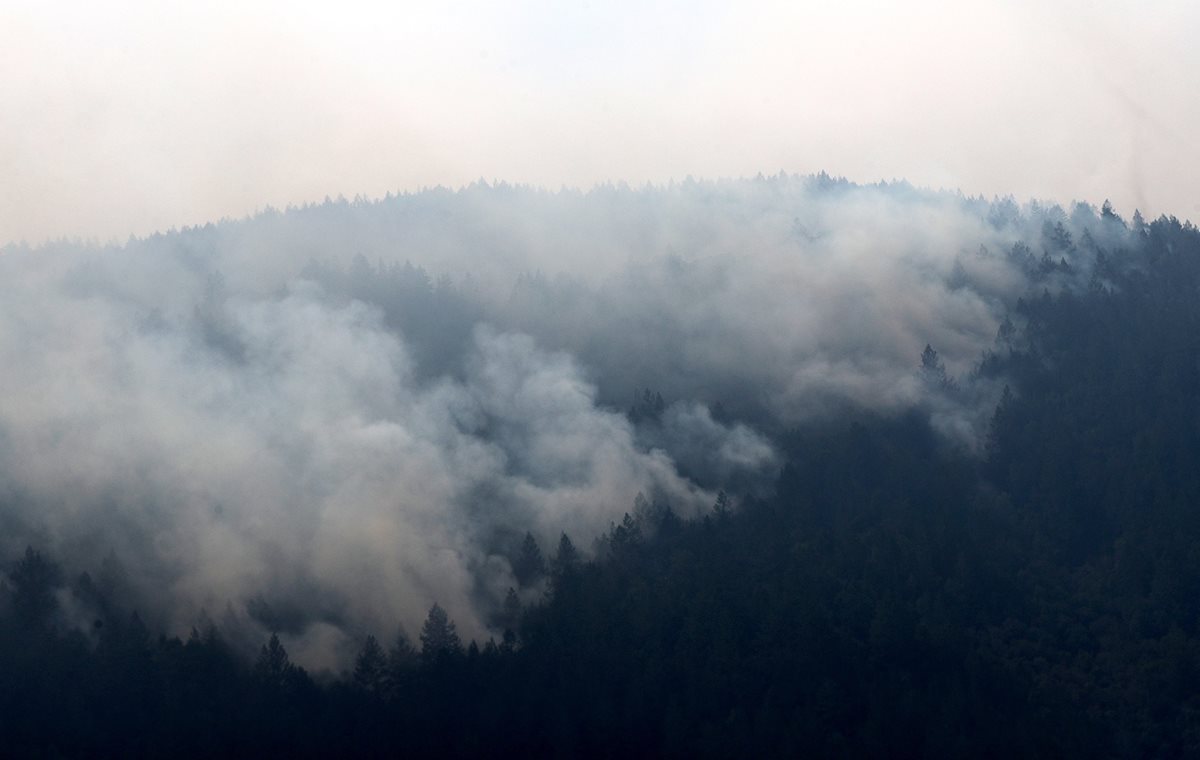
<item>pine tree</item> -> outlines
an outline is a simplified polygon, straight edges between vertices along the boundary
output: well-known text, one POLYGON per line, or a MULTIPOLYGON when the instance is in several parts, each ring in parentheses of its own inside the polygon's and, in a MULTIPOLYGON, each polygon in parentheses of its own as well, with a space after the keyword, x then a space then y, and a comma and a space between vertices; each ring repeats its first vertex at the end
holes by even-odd
POLYGON ((288 654, 280 642, 277 634, 272 633, 268 643, 262 646, 260 653, 253 670, 254 677, 262 684, 272 688, 281 688, 290 677, 295 666, 291 664, 288 654))
POLYGON ((368 635, 357 657, 353 674, 353 681, 358 688, 376 695, 381 694, 385 689, 387 681, 387 659, 382 648, 378 643, 374 636, 368 635))
POLYGON ((932 348, 930 344, 926 344, 921 356, 921 374, 930 385, 945 391, 953 391, 957 387, 954 381, 948 375, 944 364, 941 360, 936 350, 932 348))
POLYGON ((556 554, 552 562, 551 590, 556 594, 566 586, 571 585, 578 576, 579 568, 581 561, 579 554, 570 538, 564 531, 561 535, 556 554))
POLYGON ((44 625, 59 606, 54 594, 56 588, 62 583, 62 572, 58 565, 28 546, 22 559, 15 563, 9 574, 9 579, 13 585, 13 608, 18 619, 27 626, 34 627, 44 625))
POLYGON ((719 490, 713 509, 715 515, 720 519, 725 519, 729 517, 730 509, 730 501, 728 496, 724 490, 719 490))
POLYGON ((501 625, 507 629, 516 629, 519 623, 522 610, 522 606, 518 595, 515 589, 510 587, 506 595, 503 605, 501 625))
POLYGON ((436 602, 430 610, 421 632, 420 637, 422 646, 421 653, 422 660, 427 664, 432 664, 445 658, 461 654, 462 646, 454 622, 450 620, 447 614, 436 602))
POLYGON ((532 533, 526 532, 517 558, 513 564, 513 571, 519 583, 523 587, 532 585, 545 576, 546 572, 545 562, 537 542, 532 533))
POLYGON ((388 653, 388 668, 394 672, 400 670, 412 670, 418 665, 419 655, 413 646, 410 639, 402 628, 397 635, 395 642, 388 653))
POLYGON ((411 643, 406 633, 401 629, 396 638, 395 642, 388 652, 386 665, 387 689, 390 694, 403 693, 404 687, 413 677, 421 662, 420 656, 411 643))

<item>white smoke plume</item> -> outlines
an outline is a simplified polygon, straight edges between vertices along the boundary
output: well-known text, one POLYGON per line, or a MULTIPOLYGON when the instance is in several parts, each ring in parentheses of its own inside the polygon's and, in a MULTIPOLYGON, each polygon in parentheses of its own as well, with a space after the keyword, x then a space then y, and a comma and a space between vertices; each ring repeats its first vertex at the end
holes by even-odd
POLYGON ((44 545, 73 568, 95 568, 109 554, 120 558, 133 593, 160 625, 183 632, 206 612, 249 640, 277 628, 302 662, 332 668, 365 632, 414 631, 434 600, 447 609, 467 636, 484 637, 513 577, 509 556, 527 529, 549 550, 564 531, 585 547, 644 492, 688 518, 709 509, 720 487, 762 494, 779 464, 770 435, 854 404, 887 411, 927 404, 936 425, 958 442, 978 437, 993 389, 964 382, 1014 302, 1033 286, 1052 288, 1087 282, 1096 252, 1129 244, 1132 233, 1111 214, 973 199, 893 185, 861 187, 830 179, 782 177, 640 189, 606 187, 587 193, 478 185, 456 192, 436 190, 374 202, 333 202, 106 246, 58 243, 31 250, 10 245, 0 256, 0 549, 12 558, 28 542, 44 545), (962 382, 953 394, 919 372, 921 350, 928 342, 962 382), (626 414, 641 388, 654 388, 658 407, 626 414))

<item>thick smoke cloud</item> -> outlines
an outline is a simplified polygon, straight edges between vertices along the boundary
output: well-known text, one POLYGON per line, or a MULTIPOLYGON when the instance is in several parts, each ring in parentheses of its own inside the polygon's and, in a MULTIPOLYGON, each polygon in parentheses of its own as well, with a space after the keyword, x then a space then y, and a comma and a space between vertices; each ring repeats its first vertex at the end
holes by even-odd
POLYGON ((719 488, 763 494, 779 464, 770 436, 854 404, 887 411, 922 405, 954 445, 976 445, 996 388, 969 375, 1014 301, 1032 287, 1080 286, 1095 254, 1128 243, 1127 227, 1110 214, 971 199, 898 185, 859 187, 827 178, 779 178, 640 189, 601 188, 587 194, 477 185, 456 194, 438 190, 376 202, 336 202, 168 234, 109 248, 63 243, 32 251, 9 247, 0 258, 0 453, 2 550, 11 557, 28 541, 45 545, 75 568, 93 568, 116 556, 130 593, 163 626, 182 631, 206 615, 249 643, 277 628, 302 662, 334 668, 367 632, 415 631, 432 601, 444 605, 468 636, 486 636, 513 577, 509 559, 527 529, 549 549, 564 530, 585 547, 630 508, 639 492, 689 517, 709 509, 719 488), (918 369, 924 344, 936 346, 950 374, 934 377, 918 369))

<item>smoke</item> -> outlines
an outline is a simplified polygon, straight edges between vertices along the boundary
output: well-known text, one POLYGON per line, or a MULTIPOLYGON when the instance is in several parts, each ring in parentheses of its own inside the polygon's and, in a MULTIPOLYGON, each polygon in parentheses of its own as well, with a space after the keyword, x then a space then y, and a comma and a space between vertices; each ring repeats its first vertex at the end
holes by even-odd
POLYGON ((371 203, 332 202, 105 247, 60 243, 33 250, 10 247, 0 257, 0 525, 7 557, 29 542, 44 544, 79 570, 119 557, 131 596, 158 625, 182 631, 208 615, 248 643, 278 629, 302 662, 334 668, 364 634, 416 629, 433 601, 444 606, 467 636, 485 637, 508 588, 517 585, 510 561, 526 529, 548 550, 564 531, 585 547, 644 494, 689 518, 711 507, 718 489, 764 494, 780 464, 769 439, 778 431, 857 405, 888 411, 923 405, 949 440, 973 446, 997 389, 970 374, 1013 302, 1032 287, 1061 288, 1087 283, 1096 251, 1131 243, 1125 225, 1080 206, 1070 217, 1056 207, 985 201, 891 185, 860 187, 822 176, 553 193, 505 186, 430 191, 371 203), (949 373, 938 383, 918 371, 925 344, 935 345, 949 373))

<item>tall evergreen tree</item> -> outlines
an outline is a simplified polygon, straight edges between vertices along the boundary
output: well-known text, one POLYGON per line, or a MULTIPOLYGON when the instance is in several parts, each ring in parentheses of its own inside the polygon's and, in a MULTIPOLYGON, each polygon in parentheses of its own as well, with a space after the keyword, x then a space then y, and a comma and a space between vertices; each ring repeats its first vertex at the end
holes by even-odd
POLYGON ((13 586, 13 608, 17 617, 23 624, 33 627, 45 624, 58 607, 54 592, 62 582, 62 573, 59 566, 29 546, 20 560, 15 563, 9 573, 9 579, 13 586))
POLYGON ((531 532, 526 532, 517 557, 513 564, 513 572, 522 587, 533 585, 544 577, 546 573, 546 565, 539 546, 531 532))
POLYGON ((388 668, 387 658, 382 648, 374 636, 368 635, 356 659, 353 674, 353 682, 359 688, 367 692, 377 695, 383 693, 387 684, 388 668))
POLYGON ((286 651, 276 634, 273 632, 268 642, 262 646, 253 671, 254 676, 261 684, 273 688, 281 688, 289 678, 294 668, 286 651))
POLYGON ((422 659, 425 663, 430 664, 462 653, 462 643, 457 633, 455 623, 449 619, 447 614, 436 602, 431 608, 421 631, 420 640, 422 645, 421 654, 422 659))

